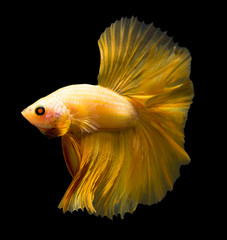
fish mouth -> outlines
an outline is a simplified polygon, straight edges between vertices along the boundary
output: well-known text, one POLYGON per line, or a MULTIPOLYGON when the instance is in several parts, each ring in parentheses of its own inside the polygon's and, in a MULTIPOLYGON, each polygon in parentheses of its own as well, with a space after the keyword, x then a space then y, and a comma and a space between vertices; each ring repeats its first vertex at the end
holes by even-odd
POLYGON ((34 122, 31 121, 29 115, 28 110, 27 109, 23 109, 25 110, 21 111, 22 116, 33 125, 35 125, 34 122))
POLYGON ((28 110, 29 109, 24 109, 21 113, 23 117, 33 125, 36 126, 35 122, 31 120, 31 116, 28 110))
POLYGON ((22 116, 26 118, 25 113, 25 108, 22 112, 21 110, 21 114, 24 115, 22 116))
POLYGON ((31 118, 30 116, 32 116, 30 114, 31 110, 27 108, 26 108, 22 111, 21 112, 22 116, 26 119, 31 123, 31 119, 30 121, 31 118))

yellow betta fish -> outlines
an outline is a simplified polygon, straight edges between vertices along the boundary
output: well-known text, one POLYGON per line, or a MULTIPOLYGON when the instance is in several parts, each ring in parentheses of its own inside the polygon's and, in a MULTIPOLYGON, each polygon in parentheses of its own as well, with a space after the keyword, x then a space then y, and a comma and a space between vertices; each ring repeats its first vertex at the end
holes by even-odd
POLYGON ((112 217, 119 214, 123 217, 126 212, 133 212, 139 203, 151 205, 160 201, 166 194, 167 190, 172 190, 174 182, 178 178, 180 166, 189 163, 190 159, 184 149, 184 128, 187 117, 187 113, 193 98, 193 85, 189 78, 191 57, 189 51, 185 48, 181 48, 164 33, 152 25, 145 24, 133 18, 123 18, 110 26, 101 36, 98 42, 101 58, 101 63, 98 78, 98 85, 91 85, 85 84, 66 86, 39 100, 22 111, 23 116, 43 133, 49 137, 57 137, 61 136, 63 153, 68 170, 72 177, 72 181, 59 205, 66 212, 86 208, 90 214, 112 217))

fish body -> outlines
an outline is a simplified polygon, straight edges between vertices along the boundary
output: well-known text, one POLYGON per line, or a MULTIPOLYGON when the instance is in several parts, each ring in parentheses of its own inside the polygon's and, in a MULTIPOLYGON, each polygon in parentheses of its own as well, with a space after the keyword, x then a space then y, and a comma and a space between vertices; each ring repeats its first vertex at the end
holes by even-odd
POLYGON ((87 208, 88 213, 110 217, 119 214, 123 217, 126 212, 133 212, 139 203, 148 204, 158 203, 165 195, 168 190, 172 190, 174 182, 179 176, 180 165, 190 163, 190 158, 184 149, 184 128, 187 117, 187 113, 194 95, 192 83, 190 79, 190 67, 191 57, 188 50, 177 45, 164 33, 152 25, 147 25, 132 17, 131 19, 123 18, 110 26, 101 36, 98 42, 100 50, 101 62, 98 78, 98 85, 91 85, 85 84, 66 86, 40 99, 22 111, 22 115, 48 137, 61 137, 63 154, 68 170, 72 177, 72 181, 59 205, 63 212, 87 208))
MULTIPOLYGON (((135 121, 136 117, 136 113, 134 108, 132 104, 125 98, 114 92, 104 87, 85 84, 79 85, 74 85, 63 88, 55 92, 55 95, 59 97, 70 111, 71 119, 72 128, 78 125, 78 115, 81 114, 82 115, 80 121, 83 122, 86 120, 82 118, 90 118, 86 121, 93 122, 93 126, 88 127, 88 129, 84 129, 84 131, 90 132, 92 128, 97 129, 116 129, 128 127, 133 125, 135 121)), ((83 128, 81 125, 81 129, 83 130, 83 128)))
POLYGON ((52 137, 56 137, 64 135, 68 131, 72 133, 88 132, 88 133, 99 129, 114 130, 131 127, 135 124, 137 117, 136 111, 132 104, 125 98, 115 92, 103 87, 86 84, 79 84, 77 85, 72 85, 62 88, 39 100, 22 112, 22 113, 32 124, 37 125, 41 132, 52 137), (40 106, 46 106, 44 115, 34 118, 35 109, 40 106), (41 122, 43 118, 43 125, 41 122), (47 124, 46 120, 50 122, 47 124))

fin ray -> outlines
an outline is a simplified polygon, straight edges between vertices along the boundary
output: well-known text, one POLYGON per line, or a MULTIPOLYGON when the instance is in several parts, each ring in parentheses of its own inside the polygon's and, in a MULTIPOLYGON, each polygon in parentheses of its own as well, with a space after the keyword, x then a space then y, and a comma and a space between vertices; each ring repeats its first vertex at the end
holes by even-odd
MULTIPOLYGON (((184 48, 178 47, 166 33, 162 32, 151 24, 149 25, 138 21, 133 16, 131 19, 123 18, 119 21, 117 21, 104 31, 98 42, 101 56, 101 61, 98 79, 98 84, 111 89, 122 95, 127 96, 141 92, 141 94, 149 94, 157 88, 162 89, 169 86, 170 82, 170 78, 181 64, 184 66, 189 67, 190 61, 190 53, 184 48), (183 63, 185 59, 188 63, 183 63)), ((189 68, 184 71, 190 72, 189 68)))
POLYGON ((70 135, 69 133, 63 136, 62 137, 62 146, 63 154, 68 170, 73 178, 73 176, 75 176, 77 171, 78 171, 80 159, 80 153, 79 146, 78 142, 75 137, 73 138, 71 134, 70 135))

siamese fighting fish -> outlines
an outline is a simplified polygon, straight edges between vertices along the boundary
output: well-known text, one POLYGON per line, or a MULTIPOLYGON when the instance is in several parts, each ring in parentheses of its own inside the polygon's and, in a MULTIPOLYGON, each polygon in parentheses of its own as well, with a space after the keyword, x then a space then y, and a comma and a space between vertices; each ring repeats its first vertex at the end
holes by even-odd
POLYGON ((193 87, 190 77, 191 56, 188 50, 179 46, 169 37, 159 29, 139 21, 135 17, 118 20, 105 30, 98 41, 100 53, 100 67, 96 85, 78 84, 63 87, 40 99, 22 111, 22 115, 45 135, 50 138, 61 137, 63 155, 68 171, 72 177, 72 181, 60 202, 58 207, 63 209, 63 212, 81 209, 86 209, 88 213, 107 217, 113 219, 113 215, 119 215, 124 218, 125 213, 134 211, 139 203, 149 205, 156 203, 162 200, 168 191, 172 191, 174 182, 179 176, 180 167, 189 163, 190 158, 184 149, 184 129, 188 111, 194 94, 193 87))

